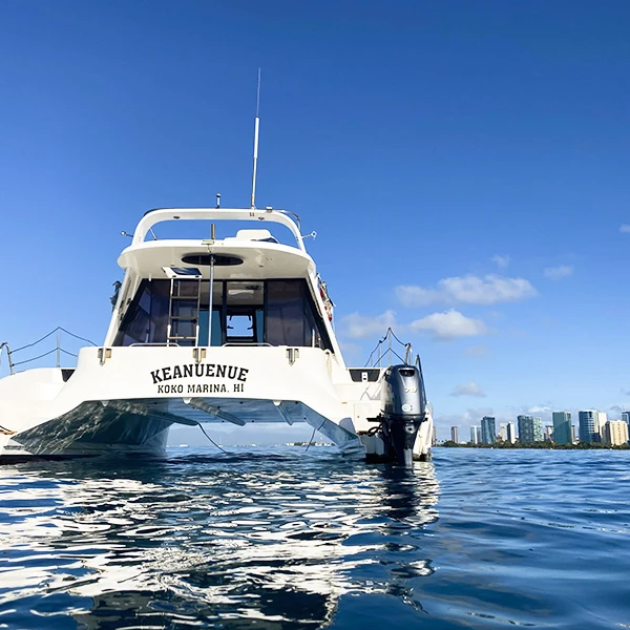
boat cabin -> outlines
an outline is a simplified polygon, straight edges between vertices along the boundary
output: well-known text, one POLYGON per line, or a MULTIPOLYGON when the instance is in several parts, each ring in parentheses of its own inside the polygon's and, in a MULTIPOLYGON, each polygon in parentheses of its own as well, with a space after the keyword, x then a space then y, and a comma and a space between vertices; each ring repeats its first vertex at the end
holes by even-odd
POLYGON ((223 346, 227 345, 311 347, 334 352, 336 345, 330 324, 332 305, 315 272, 314 262, 306 252, 298 228, 292 220, 277 211, 174 211, 158 210, 146 215, 137 228, 132 245, 123 251, 118 262, 126 272, 108 336, 108 345, 117 346, 155 345, 164 346, 223 346), (297 241, 297 247, 279 243, 266 228, 238 230, 235 236, 211 240, 177 239, 144 240, 156 222, 185 218, 202 218, 255 219, 282 223, 292 231, 297 241))

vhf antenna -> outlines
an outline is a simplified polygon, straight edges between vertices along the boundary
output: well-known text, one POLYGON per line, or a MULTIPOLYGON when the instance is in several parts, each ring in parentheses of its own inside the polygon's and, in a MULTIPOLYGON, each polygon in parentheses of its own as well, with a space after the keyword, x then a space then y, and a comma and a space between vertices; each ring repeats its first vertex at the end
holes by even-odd
POLYGON ((257 97, 256 104, 256 111, 255 126, 254 145, 253 168, 251 204, 251 209, 255 209, 255 196, 256 184, 257 166, 258 150, 259 128, 259 112, 260 98, 261 76, 261 70, 259 67, 258 72, 257 97))

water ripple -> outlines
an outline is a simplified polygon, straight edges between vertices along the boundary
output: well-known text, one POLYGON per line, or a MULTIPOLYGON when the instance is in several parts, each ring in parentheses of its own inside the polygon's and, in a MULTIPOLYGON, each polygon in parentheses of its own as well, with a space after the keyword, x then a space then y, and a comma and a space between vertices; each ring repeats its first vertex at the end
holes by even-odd
POLYGON ((626 498, 629 478, 627 453, 549 453, 437 450, 434 463, 417 464, 413 471, 341 460, 334 450, 266 449, 235 449, 223 456, 201 448, 189 454, 175 449, 170 460, 159 462, 86 461, 30 464, 0 467, 0 627, 21 629, 262 628, 269 630, 328 627, 369 629, 424 624, 429 628, 495 628, 516 625, 541 628, 619 628, 630 624, 627 583, 630 513, 626 498))

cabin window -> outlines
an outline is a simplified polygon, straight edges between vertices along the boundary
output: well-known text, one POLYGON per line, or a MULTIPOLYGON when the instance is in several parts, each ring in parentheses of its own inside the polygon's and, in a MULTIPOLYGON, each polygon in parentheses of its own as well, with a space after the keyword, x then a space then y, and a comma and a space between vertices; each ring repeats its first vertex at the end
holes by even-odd
POLYGON ((326 349, 331 349, 330 341, 318 314, 316 308, 305 281, 301 280, 274 280, 267 283, 266 333, 265 338, 266 342, 272 345, 308 346, 326 349))
POLYGON ((251 281, 239 282, 232 281, 226 283, 226 302, 225 306, 226 322, 226 343, 233 344, 262 344, 264 340, 264 283, 251 281))
POLYGON ((118 346, 127 346, 139 343, 165 343, 166 339, 169 310, 170 292, 170 280, 143 280, 134 299, 126 312, 113 345, 118 346))
POLYGON ((171 309, 171 341, 179 345, 220 346, 225 344, 238 345, 259 345, 313 347, 332 350, 332 345, 305 280, 297 279, 258 281, 215 281, 213 285, 211 310, 209 281, 177 280, 173 282, 173 297, 171 306, 171 280, 151 280, 143 280, 134 299, 127 309, 113 345, 124 346, 135 344, 166 344, 169 319, 169 305, 171 309), (211 338, 209 343, 209 320, 212 316, 211 338))

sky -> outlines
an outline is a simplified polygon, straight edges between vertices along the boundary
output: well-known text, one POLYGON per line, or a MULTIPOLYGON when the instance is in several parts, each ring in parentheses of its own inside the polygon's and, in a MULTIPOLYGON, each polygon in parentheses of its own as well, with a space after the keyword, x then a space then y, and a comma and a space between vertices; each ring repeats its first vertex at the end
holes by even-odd
MULTIPOLYGON (((261 120, 257 204, 298 212, 305 232, 318 231, 307 244, 336 304, 335 327, 348 364, 362 365, 389 325, 420 354, 440 439, 458 424, 461 436, 485 414, 506 422, 528 412, 548 422, 551 410, 600 409, 616 419, 630 404, 628 333, 630 254, 630 2, 462 0, 375 2, 222 2, 143 0, 88 3, 77 0, 0 0, 0 254, 6 274, 0 301, 0 340, 17 347, 35 340, 58 326, 100 344, 108 327, 112 283, 122 276, 115 260, 145 210, 156 207, 213 206, 218 191, 226 207, 248 207, 257 73, 262 67, 261 120)), ((75 353, 81 343, 64 335, 63 347, 75 353)), ((3 356, 0 375, 8 370, 3 356)))

